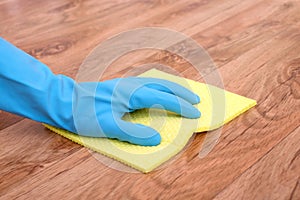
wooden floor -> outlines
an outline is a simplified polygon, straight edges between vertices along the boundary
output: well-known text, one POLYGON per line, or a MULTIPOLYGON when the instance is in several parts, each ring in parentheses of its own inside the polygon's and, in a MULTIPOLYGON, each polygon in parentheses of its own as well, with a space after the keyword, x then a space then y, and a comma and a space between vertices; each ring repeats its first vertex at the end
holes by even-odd
MULTIPOLYGON (((202 0, 196 1, 184 0, 180 1, 162 0, 153 1, 147 0, 86 0, 53 0, 49 1, 27 0, 0 0, 0 35, 45 63, 56 73, 61 73, 74 77, 82 61, 96 45, 115 34, 135 28, 151 26, 169 28, 183 33, 194 39, 208 51, 218 68, 226 89, 257 100, 257 106, 223 127, 222 132, 217 144, 209 154, 202 159, 198 155, 206 139, 214 136, 215 132, 197 134, 189 146, 168 165, 148 174, 122 172, 108 167, 101 163, 86 149, 47 130, 39 123, 0 111, 0 199, 232 199, 300 199, 300 11, 300 0, 202 0)), ((152 62, 157 62, 168 65, 189 78, 200 80, 190 64, 177 56, 160 50, 142 50, 127 54, 115 62, 106 74, 106 78, 116 77, 135 67, 152 62)))

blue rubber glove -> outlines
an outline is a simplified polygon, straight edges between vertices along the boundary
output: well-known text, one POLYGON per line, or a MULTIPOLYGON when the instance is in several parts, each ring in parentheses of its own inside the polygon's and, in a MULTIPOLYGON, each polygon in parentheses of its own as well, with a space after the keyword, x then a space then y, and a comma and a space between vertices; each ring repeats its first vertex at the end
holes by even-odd
POLYGON ((159 133, 153 129, 143 125, 130 123, 122 120, 122 116, 126 113, 139 109, 152 107, 163 108, 189 118, 196 118, 200 117, 200 113, 192 104, 199 103, 200 100, 198 96, 180 85, 162 79, 132 77, 115 79, 102 82, 89 82, 77 83, 72 79, 66 76, 53 74, 47 66, 1 38, 0 39, 0 109, 40 122, 68 130, 74 133, 85 136, 114 138, 136 144, 150 146, 159 144, 161 140, 159 133))

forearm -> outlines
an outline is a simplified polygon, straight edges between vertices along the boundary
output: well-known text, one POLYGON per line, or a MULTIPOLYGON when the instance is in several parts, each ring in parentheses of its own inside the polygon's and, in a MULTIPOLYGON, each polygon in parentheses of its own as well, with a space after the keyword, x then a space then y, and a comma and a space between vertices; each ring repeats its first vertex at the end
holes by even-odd
POLYGON ((62 75, 54 75, 47 66, 1 38, 0 39, 0 92, 1 96, 0 103, 0 109, 13 113, 41 122, 53 125, 58 127, 62 127, 61 123, 70 122, 71 127, 73 123, 72 112, 72 93, 74 85, 74 81, 70 78, 62 75), (57 110, 69 110, 66 112, 57 112, 57 110))

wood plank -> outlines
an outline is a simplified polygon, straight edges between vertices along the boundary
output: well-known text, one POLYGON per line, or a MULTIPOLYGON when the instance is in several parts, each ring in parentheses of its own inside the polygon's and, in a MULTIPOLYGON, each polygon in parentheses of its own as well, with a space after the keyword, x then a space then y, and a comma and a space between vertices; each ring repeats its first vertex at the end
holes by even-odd
MULTIPOLYGON (((90 50, 100 41, 117 33, 132 28, 148 26, 155 22, 164 25, 160 22, 162 13, 158 16, 154 15, 161 6, 166 4, 155 3, 141 7, 139 4, 130 9, 138 9, 143 15, 138 18, 134 18, 130 15, 124 15, 129 11, 124 9, 124 12, 115 12, 112 9, 113 15, 97 18, 95 20, 89 21, 90 24, 77 23, 71 24, 61 20, 61 15, 55 16, 53 20, 56 20, 55 24, 50 23, 41 23, 41 28, 37 29, 38 26, 27 27, 26 32, 20 32, 12 30, 8 30, 2 33, 3 35, 7 35, 18 45, 47 64, 57 73, 63 73, 72 76, 76 73, 77 68, 90 50), (102 26, 103 23, 111 23, 108 19, 115 23, 113 28, 107 28, 102 26), (130 24, 120 22, 115 20, 117 18, 121 18, 125 20, 130 20, 130 24), (58 53, 60 57, 67 57, 68 60, 59 58, 58 53), (60 37, 57 37, 57 32, 60 32, 60 37), (68 25, 68 29, 64 29, 62 28, 68 25), (42 32, 46 29, 47 35, 42 32), (148 19, 148 15, 153 18, 148 19), (57 66, 67 66, 65 67, 55 67, 57 66), (83 52, 82 49, 88 50, 83 52), (30 34, 34 31, 34 35, 30 34), (76 53, 76 57, 72 56, 76 53), (71 71, 70 67, 74 68, 71 71), (90 28, 84 28, 85 26, 90 28), (42 37, 39 37, 39 33, 42 37), (24 40, 25 37, 27 41, 24 40)), ((172 11, 169 12, 161 12, 165 15, 173 15, 178 17, 174 19, 171 18, 168 26, 177 26, 178 20, 182 20, 185 19, 185 14, 190 12, 184 12, 187 6, 191 11, 193 5, 197 8, 194 12, 198 13, 207 12, 214 14, 215 13, 222 13, 221 10, 231 6, 239 5, 239 1, 235 0, 230 2, 230 4, 220 1, 213 2, 208 5, 200 1, 198 8, 196 3, 187 4, 184 2, 178 5, 169 4, 175 9, 170 9, 170 6, 166 6, 164 11, 168 9, 172 11), (215 7, 210 4, 218 4, 221 3, 225 8, 220 7, 222 6, 215 7)), ((188 26, 183 23, 183 27, 179 27, 181 31, 188 26)), ((83 17, 82 21, 87 21, 89 17, 83 17)), ((201 20, 205 20, 204 16, 200 16, 203 18, 198 19, 201 23, 201 20)), ((233 15, 239 7, 234 10, 231 10, 233 15)), ((250 6, 256 2, 249 1, 250 6)), ((40 18, 45 18, 44 16, 40 16, 40 18)), ((29 19, 29 25, 32 19, 29 19)), ((67 12, 72 12, 72 8, 70 11, 67 12)))
POLYGON ((277 145, 267 154, 251 167, 237 179, 224 190, 215 197, 216 200, 223 199, 300 199, 299 192, 300 174, 300 134, 300 127, 298 127, 281 142, 277 145))
MULTIPOLYGON (((269 40, 277 35, 281 32, 285 31, 287 26, 293 21, 299 21, 300 17, 298 13, 299 2, 289 7, 288 11, 286 11, 285 2, 283 1, 270 4, 269 2, 263 1, 249 8, 242 10, 238 13, 233 12, 233 13, 225 15, 221 15, 220 18, 225 18, 224 21, 218 22, 213 22, 209 25, 200 21, 198 26, 200 30, 190 37, 194 39, 208 51, 218 68, 223 66, 248 51, 254 48, 267 40, 269 40), (249 16, 256 16, 258 21, 252 20, 248 20, 249 16), (240 19, 240 22, 237 24, 236 18, 240 19), (277 20, 274 22, 274 17, 277 20)), ((170 66, 183 76, 188 78, 189 76, 196 80, 201 80, 201 78, 193 68, 183 59, 166 51, 160 51, 149 50, 145 51, 132 52, 122 57, 113 63, 108 69, 105 74, 110 78, 116 78, 119 74, 115 72, 115 68, 122 70, 132 70, 132 67, 143 66, 147 65, 147 63, 159 63, 170 66)), ((182 30, 185 32, 190 32, 189 28, 182 30)), ((297 22, 292 25, 295 26, 297 22)), ((188 52, 182 52, 187 54, 188 52)))
POLYGON ((0 196, 6 193, 6 188, 13 187, 15 183, 22 182, 32 175, 37 173, 45 168, 77 151, 81 147, 66 139, 49 131, 39 123, 26 119, 1 131, 0 132, 0 140, 3 145, 1 145, 0 158, 0 196))
POLYGON ((4 129, 22 120, 24 118, 10 113, 8 113, 4 111, 0 110, 0 130, 4 129))
MULTIPOLYGON (((88 151, 71 142, 45 130, 40 124, 26 120, 9 127, 18 120, 8 118, 7 125, 0 133, 0 140, 5 146, 1 146, 0 161, 0 195, 2 199, 25 198, 120 198, 140 199, 149 198, 185 198, 210 199, 223 191, 226 197, 227 189, 237 187, 235 181, 244 180, 249 170, 256 167, 288 138, 292 138, 299 123, 299 58, 299 1, 279 1, 275 0, 261 1, 186 1, 127 1, 120 3, 113 1, 79 1, 23 2, 19 4, 20 8, 14 7, 8 10, 5 6, 15 6, 15 0, 0 1, 0 18, 5 20, 0 22, 0 34, 9 38, 28 52, 45 62, 57 73, 63 73, 74 77, 83 58, 96 44, 115 33, 131 28, 154 25, 172 28, 191 35, 208 50, 219 67, 225 85, 228 90, 257 99, 259 103, 257 107, 224 127, 218 146, 204 158, 200 159, 198 155, 206 135, 197 135, 188 148, 174 160, 172 164, 146 175, 121 172, 108 168, 95 159, 88 151), (23 19, 13 12, 23 13, 23 19), (26 9, 30 4, 33 9, 26 9), (10 25, 17 22, 16 26, 10 25)), ((157 61, 170 65, 186 77, 201 79, 187 62, 166 52, 144 51, 125 56, 115 63, 109 75, 119 76, 127 70, 150 61, 157 61)), ((296 200, 300 186, 294 180, 286 183, 287 193, 292 194, 296 200)), ((263 179, 261 191, 265 191, 269 179, 263 179)), ((261 166, 270 166, 273 161, 267 159, 261 166)), ((284 178, 297 171, 290 170, 281 177, 284 178)), ((244 184, 255 182, 255 177, 244 184)), ((207 136, 213 136, 216 132, 210 132, 207 136)), ((280 185, 275 179, 273 185, 280 185)))
MULTIPOLYGON (((26 21, 22 21, 15 15, 8 18, 7 19, 0 30, 1 34, 11 40, 20 47, 47 64, 57 73, 61 73, 74 77, 77 71, 79 65, 86 53, 80 57, 79 54, 84 47, 78 45, 75 41, 82 37, 85 32, 81 32, 80 34, 75 33, 75 37, 70 37, 70 33, 78 29, 78 24, 82 26, 83 22, 70 25, 70 21, 66 20, 64 21, 59 13, 63 13, 66 15, 75 11, 83 6, 77 2, 67 4, 59 5, 55 3, 47 5, 36 4, 36 6, 29 10, 22 10, 22 15, 28 16, 21 19, 26 21), (50 34, 42 37, 38 37, 38 34, 42 31, 46 30, 46 32, 52 31, 52 27, 65 27, 68 23, 68 28, 65 34, 66 36, 60 31, 60 37, 56 36, 57 31, 53 30, 55 34, 55 38, 50 34), (51 15, 51 20, 46 23, 42 20, 49 18, 43 15, 33 18, 29 17, 35 12, 37 12, 44 7, 48 11, 47 14, 51 15), (18 25, 5 27, 5 26, 15 22, 21 23, 19 28, 18 25), (23 29, 22 26, 27 26, 23 31, 17 31, 14 29, 23 29), (78 49, 80 52, 74 52, 73 49, 78 49), (68 59, 61 59, 61 57, 68 57, 68 59), (53 16, 53 12, 59 14, 53 16), (33 19, 37 23, 32 23, 33 19), (76 57, 72 56, 76 53, 76 57), (33 44, 32 40, 36 41, 33 44), (20 42, 20 37, 22 42, 20 42)), ((174 23, 184 17, 184 5, 192 12, 194 8, 196 12, 203 11, 209 7, 211 5, 200 1, 200 3, 185 4, 186 3, 181 1, 179 5, 172 3, 167 4, 159 2, 155 2, 150 4, 145 4, 145 8, 152 7, 155 12, 150 12, 152 18, 148 19, 147 17, 149 13, 143 18, 135 23, 141 23, 141 24, 154 22, 161 18, 160 14, 157 18, 155 15, 158 9, 165 15, 170 15, 175 16, 172 23, 174 23)), ((133 6, 132 9, 139 7, 139 10, 143 11, 140 5, 133 2, 128 2, 115 6, 109 1, 107 2, 103 2, 99 10, 93 10, 84 17, 83 21, 87 21, 89 19, 96 13, 101 13, 99 20, 93 22, 93 26, 107 20, 105 17, 105 12, 109 11, 115 13, 119 13, 114 16, 110 16, 111 20, 117 18, 125 14, 116 11, 129 5, 133 6)), ((21 118, 14 116, 8 116, 2 128, 19 121, 21 118)), ((6 9, 11 7, 14 3, 9 1, 9 5, 5 5, 2 15, 7 16, 13 11, 6 9)), ((206 11, 217 13, 223 8, 219 6, 215 8, 206 11)), ((95 34, 99 35, 99 29, 88 30, 91 34, 95 34)), ((230 4, 224 4, 224 9, 233 5, 236 5, 237 1, 230 4)), ((19 6, 33 6, 29 3, 25 3, 19 6)), ((89 4, 85 9, 90 9, 93 5, 89 4)), ((117 76, 116 70, 111 71, 117 76)), ((132 17, 130 16, 122 16, 122 18, 127 17, 132 17)), ((86 46, 87 42, 82 42, 86 46)), ((205 16, 201 16, 203 21, 204 17, 205 16)), ((137 58, 141 56, 133 56, 137 58)), ((235 9, 231 12, 234 13, 235 9)))
MULTIPOLYGON (((273 33, 273 35, 280 30, 284 30, 284 28, 281 24, 291 21, 291 19, 287 20, 286 15, 290 12, 283 12, 282 9, 286 9, 286 7, 280 5, 285 5, 284 2, 275 5, 264 2, 264 4, 259 4, 253 8, 242 13, 237 16, 240 18, 255 15, 259 17, 263 16, 256 10, 259 9, 264 16, 269 16, 263 11, 267 10, 271 13, 269 19, 273 19, 277 15, 277 27, 268 26, 264 29, 254 26, 255 21, 247 20, 242 19, 243 22, 242 26, 235 26, 238 28, 234 28, 235 24, 231 22, 236 20, 229 20, 228 24, 227 20, 222 24, 226 23, 227 24, 221 27, 228 27, 223 31, 219 29, 220 25, 213 26, 213 30, 209 29, 203 32, 211 36, 215 40, 203 40, 203 37, 208 38, 200 33, 193 37, 197 39, 206 47, 210 47, 209 50, 212 56, 216 58, 215 60, 218 66, 222 66, 219 61, 221 56, 227 58, 226 62, 235 58, 237 53, 243 53, 241 46, 243 46, 247 50, 258 44, 268 37, 273 37, 268 33, 273 33), (234 38, 231 40, 234 41, 234 45, 239 45, 241 48, 231 48, 232 44, 228 47, 220 52, 219 51, 219 46, 214 49, 210 50, 214 44, 224 45, 228 46, 228 40, 224 44, 213 35, 223 33, 223 38, 228 37, 234 33, 240 38, 241 34, 244 35, 245 29, 248 25, 252 28, 249 30, 246 29, 247 32, 255 32, 255 34, 247 34, 251 36, 251 38, 246 39, 245 38, 241 41, 247 41, 246 44, 236 43, 238 41, 234 38), (229 51, 229 47, 234 50, 237 49, 234 55, 229 51), (208 45, 206 41, 215 41, 215 44, 208 43, 208 45), (238 30, 244 30, 243 32, 238 34, 238 30), (216 52, 219 55, 215 56, 216 52), (258 38, 259 35, 263 37, 258 38), (274 9, 278 7, 278 10, 274 9), (277 32, 276 29, 280 29, 277 32), (284 15, 280 17, 280 15, 284 15)), ((169 61, 170 55, 163 53, 157 55, 153 58, 147 59, 143 59, 143 54, 127 56, 119 61, 117 64, 108 69, 111 69, 115 68, 122 69, 122 67, 128 68, 133 62, 135 60, 131 58, 139 58, 140 62, 134 64, 139 65, 144 64, 150 61, 154 62, 159 60, 164 61, 169 61), (128 63, 129 60, 132 63, 128 63)), ((40 57, 39 55, 43 55, 47 56, 48 55, 41 52, 51 52, 52 45, 43 50, 30 50, 29 52, 35 56, 40 57)), ((66 69, 64 74, 74 76, 77 70, 77 67, 62 67, 66 69)), ((110 78, 118 76, 119 73, 116 73, 116 70, 112 70, 109 75, 110 78)), ((21 118, 16 117, 12 117, 12 123, 18 122, 21 118)), ((49 43, 56 43, 56 46, 61 46, 62 44, 54 42, 50 40, 49 43)), ((265 23, 259 24, 258 22, 258 26, 266 27, 265 23)), ((11 118, 10 115, 4 123, 8 125, 7 120, 11 118)), ((183 64, 177 61, 177 67, 183 64)), ((290 8, 296 9, 296 6, 291 6, 290 8)), ((53 56, 50 55, 50 58, 53 59, 53 56)), ((187 67, 186 64, 183 68, 183 69, 187 67)), ((298 16, 293 14, 293 18, 294 16, 298 16)), ((268 20, 266 22, 270 24, 268 20)), ((7 127, 3 125, 3 128, 7 127)), ((107 8, 104 6, 105 10, 107 8)), ((41 45, 40 43, 37 45, 41 45)), ((187 73, 191 73, 190 71, 187 73)))
MULTIPOLYGON (((209 155, 203 159, 198 159, 197 154, 193 155, 194 159, 188 162, 176 163, 176 170, 169 168, 155 174, 155 182, 161 182, 166 188, 161 187, 157 192, 162 195, 161 198, 183 198, 210 199, 245 170, 258 160, 297 127, 300 122, 298 114, 300 106, 297 98, 289 92, 289 84, 284 85, 277 82, 278 74, 290 67, 290 63, 297 55, 298 50, 296 43, 297 39, 284 39, 287 35, 283 34, 272 43, 268 44, 273 48, 261 56, 266 56, 278 47, 285 50, 279 55, 267 56, 266 59, 274 56, 278 58, 266 64, 261 68, 257 65, 248 61, 257 58, 257 61, 264 62, 259 56, 262 52, 258 51, 259 47, 253 51, 253 56, 248 57, 245 55, 234 67, 230 63, 223 68, 221 68, 221 72, 225 80, 226 87, 231 87, 236 86, 238 81, 240 90, 247 91, 247 96, 257 98, 261 94, 262 96, 257 109, 264 109, 265 112, 256 113, 255 111, 251 111, 247 114, 232 122, 224 128, 219 143, 209 155), (168 173, 170 174, 175 170, 178 176, 171 176, 170 180, 166 179, 168 173), (289 49, 281 48, 284 43, 293 44, 289 49), (273 106, 267 107, 273 102, 268 99, 276 100, 273 106), (182 184, 188 182, 193 179, 193 184, 182 184)), ((144 180, 142 180, 130 187, 130 193, 141 197, 146 193, 150 195, 151 189, 138 187, 144 180)), ((299 33, 294 32, 294 37, 299 33)), ((295 81, 295 76, 291 81, 295 81)), ((285 78, 289 80, 290 76, 285 78)))
MULTIPOLYGON (((94 174, 87 175, 83 170, 92 168, 97 169, 98 165, 93 166, 89 162, 86 164, 82 163, 82 173, 76 182, 80 183, 80 177, 88 177, 92 176, 96 179, 93 186, 88 185, 91 191, 102 189, 100 194, 109 197, 113 187, 113 193, 116 197, 124 195, 128 197, 136 197, 141 198, 153 194, 152 187, 160 194, 166 198, 174 197, 179 198, 194 197, 206 199, 212 197, 220 191, 251 166, 290 133, 299 123, 298 113, 299 109, 292 94, 288 94, 287 99, 282 101, 284 109, 290 108, 288 115, 278 119, 270 119, 267 117, 257 116, 252 111, 247 115, 246 122, 242 117, 226 126, 224 130, 219 144, 208 156, 203 159, 198 159, 196 150, 192 156, 190 151, 182 155, 172 166, 152 173, 148 176, 141 175, 128 176, 128 174, 109 169, 106 172, 107 176, 113 176, 114 172, 118 174, 118 181, 113 180, 106 182, 107 186, 101 183, 102 176, 98 179, 93 176, 94 174), (188 183, 190 179, 194 181, 193 185, 189 184, 184 185, 181 183, 188 183), (231 133, 238 134, 233 141, 231 137, 231 133), (126 180, 123 185, 119 186, 119 180, 126 180), (148 182, 147 186, 143 187, 144 182, 148 182), (249 124, 248 121, 253 121, 253 125, 249 124), (196 189, 201 187, 201 193, 196 189), (296 105, 293 109, 289 105, 296 105), (172 173, 175 169, 176 175, 172 173)), ((278 60, 273 60, 262 68, 258 68, 247 73, 240 73, 240 69, 245 69, 243 62, 247 62, 252 57, 257 57, 262 53, 255 48, 252 55, 250 53, 250 58, 246 56, 240 59, 240 65, 234 65, 235 72, 240 75, 234 79, 244 80, 242 84, 251 83, 252 88, 247 88, 250 95, 257 95, 257 86, 252 82, 252 76, 258 75, 263 81, 271 78, 278 79, 273 75, 279 72, 270 70, 278 60)), ((51 183, 48 178, 49 173, 53 175, 59 173, 55 169, 58 167, 50 168, 41 172, 37 175, 28 180, 29 182, 25 184, 27 189, 22 189, 15 191, 10 191, 8 195, 25 195, 21 197, 37 195, 44 187, 49 191, 48 195, 53 195, 53 190, 49 190, 60 183, 63 188, 65 183, 60 181, 68 177, 61 178, 51 183), (28 193, 18 193, 26 190, 28 193)), ((279 60, 283 60, 274 68, 283 70, 289 66, 289 60, 294 58, 298 48, 297 45, 287 41, 294 41, 296 38, 287 38, 286 35, 291 35, 293 28, 289 32, 285 33, 268 44, 276 49, 286 49, 284 53, 276 55, 278 52, 270 50, 261 56, 264 56, 273 51, 279 60)), ((65 176, 69 176, 79 169, 70 169, 70 166, 65 166, 60 170, 69 169, 65 176)), ((270 82, 270 86, 264 89, 271 91, 278 87, 278 83, 270 82)), ((245 66, 250 69, 254 66, 260 66, 259 62, 252 65, 245 66)), ((231 73, 226 67, 221 70, 228 71, 228 74, 224 74, 225 78, 231 73)), ((83 191, 78 191, 77 195, 88 195, 83 191)), ((228 85, 236 85, 235 81, 228 81, 228 85)), ((66 191, 65 195, 71 195, 70 191, 66 191)), ((262 51, 267 51, 264 48, 258 47, 262 51)), ((268 112, 270 112, 279 107, 275 107, 268 112)), ((261 86, 260 81, 255 84, 261 86)), ((266 62, 263 58, 260 62, 266 62)), ((88 194, 94 196, 93 192, 88 194)), ((79 185, 74 185, 74 187, 79 187, 79 185)))

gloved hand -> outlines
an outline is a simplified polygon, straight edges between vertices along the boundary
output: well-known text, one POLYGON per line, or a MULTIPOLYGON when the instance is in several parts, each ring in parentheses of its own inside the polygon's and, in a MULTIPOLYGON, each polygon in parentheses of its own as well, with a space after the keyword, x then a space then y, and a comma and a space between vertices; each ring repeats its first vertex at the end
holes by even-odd
POLYGON ((114 138, 136 144, 150 146, 159 144, 161 140, 159 133, 153 129, 140 124, 135 124, 128 122, 122 120, 122 116, 127 112, 131 112, 138 109, 154 107, 161 108, 175 112, 185 117, 192 118, 196 118, 200 117, 200 113, 192 104, 199 103, 200 100, 198 96, 180 85, 165 80, 150 78, 142 78, 134 77, 114 79, 102 82, 89 82, 77 83, 72 79, 63 75, 54 75, 47 66, 4 40, 0 37, 0 109, 13 113, 41 122, 54 126, 85 136, 114 138))

